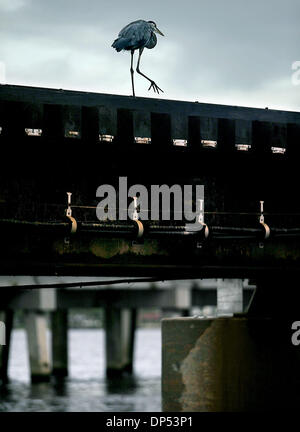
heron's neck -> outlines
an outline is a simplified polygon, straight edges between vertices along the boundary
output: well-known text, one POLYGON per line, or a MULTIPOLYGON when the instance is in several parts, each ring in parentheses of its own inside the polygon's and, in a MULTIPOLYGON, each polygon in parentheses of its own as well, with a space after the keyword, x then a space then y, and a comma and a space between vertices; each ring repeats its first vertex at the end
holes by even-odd
POLYGON ((154 32, 152 32, 151 35, 149 42, 145 45, 147 47, 145 48, 151 49, 155 47, 157 43, 157 38, 154 32))

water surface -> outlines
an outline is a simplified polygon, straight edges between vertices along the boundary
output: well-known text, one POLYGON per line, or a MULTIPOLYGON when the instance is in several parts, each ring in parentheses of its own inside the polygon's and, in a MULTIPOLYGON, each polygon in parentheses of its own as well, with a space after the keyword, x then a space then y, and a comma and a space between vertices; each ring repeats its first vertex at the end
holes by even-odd
POLYGON ((49 383, 30 384, 28 355, 25 330, 13 330, 9 370, 10 383, 0 390, 0 411, 54 411, 58 412, 113 411, 119 412, 138 411, 161 411, 161 334, 160 329, 138 329, 136 334, 135 359, 135 372, 134 377, 126 377, 121 380, 106 380, 105 373, 104 331, 96 329, 69 330, 69 377, 62 382, 53 380, 49 383))

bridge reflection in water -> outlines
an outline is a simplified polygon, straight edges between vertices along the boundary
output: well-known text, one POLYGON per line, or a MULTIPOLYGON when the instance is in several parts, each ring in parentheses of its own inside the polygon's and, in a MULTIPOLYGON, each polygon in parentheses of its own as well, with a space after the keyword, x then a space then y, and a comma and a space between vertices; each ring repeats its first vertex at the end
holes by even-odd
POLYGON ((91 329, 83 329, 69 330, 69 377, 62 379, 52 377, 50 382, 30 383, 30 371, 26 335, 23 329, 13 331, 9 372, 10 382, 1 388, 0 411, 79 411, 161 411, 161 332, 159 328, 152 329, 138 329, 136 335, 134 375, 124 375, 115 379, 105 377, 105 334, 103 330, 91 329))

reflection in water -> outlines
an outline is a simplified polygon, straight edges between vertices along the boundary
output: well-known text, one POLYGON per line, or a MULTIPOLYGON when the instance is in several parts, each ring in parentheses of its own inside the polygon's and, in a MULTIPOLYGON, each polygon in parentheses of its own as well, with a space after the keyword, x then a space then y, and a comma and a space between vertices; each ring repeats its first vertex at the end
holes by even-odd
POLYGON ((131 394, 135 392, 137 390, 138 386, 138 382, 135 376, 124 376, 121 381, 119 378, 111 378, 106 380, 106 388, 107 392, 112 394, 116 394, 120 392, 120 390, 124 393, 131 394))
POLYGON ((0 389, 0 411, 72 411, 76 412, 91 411, 161 411, 161 386, 160 382, 161 366, 161 337, 159 329, 141 329, 137 331, 135 357, 135 373, 134 377, 126 376, 121 379, 114 379, 106 380, 105 375, 104 342, 104 330, 93 330, 69 330, 69 376, 66 380, 52 378, 50 383, 30 383, 28 358, 25 333, 23 330, 14 330, 12 338, 12 345, 9 369, 10 382, 0 389))

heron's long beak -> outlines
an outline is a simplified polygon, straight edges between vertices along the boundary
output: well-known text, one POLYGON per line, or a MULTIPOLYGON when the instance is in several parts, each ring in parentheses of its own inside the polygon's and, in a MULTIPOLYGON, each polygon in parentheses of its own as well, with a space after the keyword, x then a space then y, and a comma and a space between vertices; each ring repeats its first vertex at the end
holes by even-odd
POLYGON ((156 32, 163 36, 165 35, 156 27, 155 30, 156 32))

